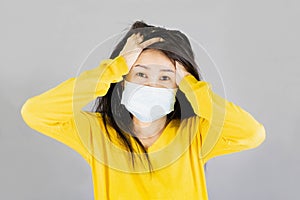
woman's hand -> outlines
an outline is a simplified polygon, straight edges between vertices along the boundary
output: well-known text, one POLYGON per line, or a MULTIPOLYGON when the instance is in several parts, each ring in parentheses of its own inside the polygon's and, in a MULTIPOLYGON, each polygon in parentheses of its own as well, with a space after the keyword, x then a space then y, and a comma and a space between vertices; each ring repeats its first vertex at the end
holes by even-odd
POLYGON ((188 75, 190 75, 190 74, 180 62, 176 61, 175 60, 176 66, 175 65, 176 69, 176 84, 178 87, 182 79, 183 78, 188 75))
POLYGON ((137 33, 132 35, 127 39, 127 41, 124 47, 120 53, 125 59, 128 67, 129 69, 130 70, 132 66, 135 62, 142 51, 143 49, 152 44, 157 42, 161 42, 165 40, 164 39, 159 37, 149 39, 149 40, 142 42, 143 40, 143 35, 139 34, 141 33, 137 33))

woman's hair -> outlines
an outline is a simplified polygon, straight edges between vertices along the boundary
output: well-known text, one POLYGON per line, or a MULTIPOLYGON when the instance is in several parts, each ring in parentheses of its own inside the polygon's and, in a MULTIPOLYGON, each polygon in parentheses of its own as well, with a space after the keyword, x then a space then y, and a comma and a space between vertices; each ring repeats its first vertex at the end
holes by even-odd
MULTIPOLYGON (((175 61, 182 63, 186 70, 194 76, 198 80, 202 80, 197 69, 198 69, 190 43, 187 37, 179 31, 175 30, 170 30, 160 27, 149 25, 141 21, 136 21, 126 34, 116 46, 111 54, 110 59, 114 59, 118 56, 125 45, 129 37, 133 34, 139 32, 144 36, 144 41, 156 37, 161 37, 165 41, 152 44, 143 50, 150 49, 157 49, 164 53, 175 65, 175 61)), ((132 130, 132 116, 121 103, 123 88, 121 82, 111 84, 109 89, 105 96, 101 97, 97 97, 94 107, 96 112, 100 113, 108 136, 110 138, 107 126, 110 126, 116 130, 118 138, 123 145, 131 154, 132 163, 134 168, 135 158, 135 154, 133 146, 137 145, 138 149, 145 155, 148 162, 149 170, 151 173, 152 169, 151 163, 148 156, 147 151, 139 139, 135 135, 132 130), (135 144, 132 144, 130 137, 133 137, 135 144)), ((178 89, 176 96, 176 100, 173 111, 167 115, 167 124, 174 119, 184 119, 195 115, 189 102, 183 93, 178 89)))

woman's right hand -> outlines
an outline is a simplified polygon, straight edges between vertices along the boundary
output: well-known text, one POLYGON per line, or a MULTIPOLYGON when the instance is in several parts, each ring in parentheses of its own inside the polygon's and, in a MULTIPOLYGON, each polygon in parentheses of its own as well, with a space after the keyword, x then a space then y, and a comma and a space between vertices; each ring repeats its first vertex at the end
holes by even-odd
POLYGON ((143 49, 152 44, 157 42, 161 42, 165 40, 164 39, 159 37, 149 39, 149 40, 142 42, 143 40, 143 35, 142 35, 139 33, 135 33, 128 38, 126 43, 124 47, 120 53, 120 55, 124 57, 126 61, 127 65, 129 69, 130 70, 132 66, 135 62, 140 54, 143 50, 143 49))

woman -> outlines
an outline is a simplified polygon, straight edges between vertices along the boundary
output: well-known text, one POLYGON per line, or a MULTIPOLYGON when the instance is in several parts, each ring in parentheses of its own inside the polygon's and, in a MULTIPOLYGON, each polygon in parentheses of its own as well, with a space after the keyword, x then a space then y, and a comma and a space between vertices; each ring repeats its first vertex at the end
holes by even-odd
POLYGON ((137 21, 115 48, 110 58, 102 61, 98 67, 82 72, 77 78, 71 78, 52 89, 40 95, 30 98, 23 106, 21 111, 24 121, 32 128, 69 146, 79 153, 89 164, 92 170, 95 199, 208 199, 205 180, 204 166, 207 161, 215 156, 227 154, 256 147, 262 143, 265 138, 265 128, 247 112, 240 107, 214 93, 209 83, 201 80, 190 44, 187 37, 179 31, 148 25, 141 21, 137 21), (96 98, 95 112, 82 111, 82 108, 96 98))

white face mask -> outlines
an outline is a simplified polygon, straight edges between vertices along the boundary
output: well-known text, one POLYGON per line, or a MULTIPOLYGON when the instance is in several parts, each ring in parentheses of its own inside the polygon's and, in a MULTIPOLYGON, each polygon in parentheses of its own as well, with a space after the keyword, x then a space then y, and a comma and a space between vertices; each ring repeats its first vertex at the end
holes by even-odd
POLYGON ((141 121, 144 122, 151 122, 156 120, 168 114, 174 110, 175 98, 176 93, 178 88, 173 89, 163 88, 159 88, 141 85, 124 80, 125 86, 122 96, 121 104, 125 105, 128 111, 141 121))

